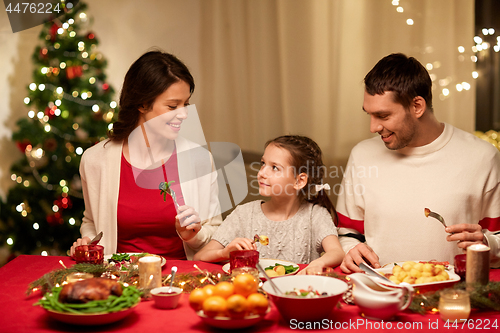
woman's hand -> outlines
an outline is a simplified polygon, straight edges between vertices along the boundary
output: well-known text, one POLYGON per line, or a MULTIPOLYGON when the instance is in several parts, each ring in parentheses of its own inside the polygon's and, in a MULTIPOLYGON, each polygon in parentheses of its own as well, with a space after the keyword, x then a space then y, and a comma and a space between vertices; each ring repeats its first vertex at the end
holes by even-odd
POLYGON ((73 245, 70 250, 70 256, 73 257, 74 257, 75 249, 77 246, 83 245, 86 245, 90 243, 91 239, 88 237, 84 237, 82 238, 78 238, 73 244, 73 245))
POLYGON ((178 208, 179 212, 176 218, 175 227, 178 233, 183 241, 188 241, 194 237, 201 229, 201 221, 198 213, 190 206, 185 205, 178 208))

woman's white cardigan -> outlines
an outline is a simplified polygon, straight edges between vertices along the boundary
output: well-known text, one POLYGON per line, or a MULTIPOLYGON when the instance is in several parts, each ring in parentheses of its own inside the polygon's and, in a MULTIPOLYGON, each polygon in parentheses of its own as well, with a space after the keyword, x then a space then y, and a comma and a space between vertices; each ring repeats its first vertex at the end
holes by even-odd
MULTIPOLYGON (((85 209, 80 230, 82 237, 88 237, 92 239, 98 232, 103 231, 103 237, 99 243, 104 246, 105 255, 116 253, 117 247, 117 212, 120 181, 121 160, 123 143, 105 140, 85 151, 81 159, 80 172, 85 205, 85 209)), ((183 138, 178 136, 176 143, 178 158, 178 168, 180 184, 185 203, 195 209, 199 214, 202 221, 202 228, 195 237, 184 243, 186 257, 191 260, 195 252, 209 242, 213 233, 222 221, 218 196, 217 173, 214 169, 210 153, 199 145, 183 138)))

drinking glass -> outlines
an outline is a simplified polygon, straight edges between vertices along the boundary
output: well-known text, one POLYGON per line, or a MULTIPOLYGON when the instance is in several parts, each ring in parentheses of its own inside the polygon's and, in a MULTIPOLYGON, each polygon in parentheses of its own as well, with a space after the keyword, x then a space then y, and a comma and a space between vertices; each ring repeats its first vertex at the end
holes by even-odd
POLYGON ((98 264, 102 264, 104 260, 104 247, 100 245, 79 245, 75 249, 74 257, 77 263, 85 263, 98 264))
POLYGON ((231 271, 236 268, 243 267, 251 267, 255 268, 259 260, 259 252, 255 250, 241 250, 237 251, 232 251, 230 254, 230 269, 231 271))
POLYGON ((454 257, 454 259, 455 273, 460 276, 461 280, 464 281, 465 281, 466 269, 466 254, 459 254, 454 257))

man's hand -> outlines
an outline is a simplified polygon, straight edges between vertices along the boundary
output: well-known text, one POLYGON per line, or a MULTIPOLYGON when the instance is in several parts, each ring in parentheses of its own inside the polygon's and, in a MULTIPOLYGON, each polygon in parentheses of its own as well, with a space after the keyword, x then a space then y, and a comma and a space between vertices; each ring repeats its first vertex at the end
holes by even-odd
POLYGON ((340 266, 341 269, 344 273, 363 272, 358 266, 361 262, 363 262, 375 268, 380 268, 379 258, 373 250, 368 246, 364 243, 360 243, 350 250, 345 256, 340 266))
POLYGON ((484 235, 482 231, 482 227, 478 224, 469 224, 461 223, 463 224, 452 225, 445 228, 446 232, 450 233, 446 239, 451 242, 458 241, 458 247, 465 250, 469 246, 473 244, 481 243, 485 243, 485 239, 484 235))

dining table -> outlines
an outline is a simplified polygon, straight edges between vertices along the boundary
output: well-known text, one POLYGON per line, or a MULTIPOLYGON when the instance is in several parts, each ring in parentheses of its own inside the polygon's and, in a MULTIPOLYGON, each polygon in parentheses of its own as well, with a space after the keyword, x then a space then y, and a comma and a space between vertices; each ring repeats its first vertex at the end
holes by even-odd
MULTIPOLYGON (((207 326, 189 305, 189 293, 183 293, 176 309, 160 309, 150 300, 142 300, 125 318, 113 323, 94 326, 68 324, 55 320, 41 307, 34 304, 43 296, 40 291, 26 295, 29 284, 51 271, 62 268, 62 263, 68 268, 76 263, 69 257, 56 256, 20 255, 0 268, 0 288, 2 297, 0 297, 0 332, 124 332, 221 332, 223 329, 207 326)), ((402 311, 391 321, 370 320, 362 316, 358 307, 340 301, 340 306, 333 310, 328 317, 312 326, 313 323, 286 322, 272 303, 270 311, 265 315, 264 319, 255 325, 245 329, 246 332, 286 332, 307 329, 320 331, 327 330, 354 332, 390 331, 425 332, 470 332, 475 331, 498 332, 500 323, 500 311, 472 311, 466 323, 458 323, 455 327, 448 325, 435 313, 418 314, 408 310, 402 311)), ((182 260, 168 260, 162 269, 162 275, 168 275, 174 265, 178 267, 178 273, 187 273, 195 271, 194 263, 202 270, 224 273, 221 264, 182 260)), ((500 281, 500 269, 490 269, 490 281, 500 281)), ((302 269, 306 265, 299 265, 302 269)))

